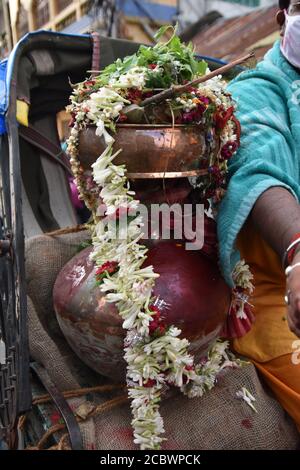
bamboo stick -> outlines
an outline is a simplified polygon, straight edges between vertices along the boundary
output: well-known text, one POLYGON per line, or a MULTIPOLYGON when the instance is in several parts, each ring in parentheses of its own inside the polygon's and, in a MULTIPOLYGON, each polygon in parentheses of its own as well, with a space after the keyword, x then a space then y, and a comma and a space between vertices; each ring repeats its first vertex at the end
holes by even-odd
POLYGON ((161 92, 153 96, 148 98, 141 102, 140 106, 145 107, 151 104, 157 103, 167 99, 173 98, 177 94, 185 92, 189 87, 194 86, 207 81, 221 74, 221 75, 227 72, 236 66, 240 65, 245 62, 254 57, 256 53, 252 52, 222 67, 186 84, 177 86, 173 86, 168 89, 161 92))

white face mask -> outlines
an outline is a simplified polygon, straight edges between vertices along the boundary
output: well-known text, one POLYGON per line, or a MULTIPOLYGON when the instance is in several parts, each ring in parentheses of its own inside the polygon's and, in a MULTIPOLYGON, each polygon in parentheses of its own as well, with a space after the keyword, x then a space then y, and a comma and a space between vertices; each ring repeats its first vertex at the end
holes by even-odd
POLYGON ((285 58, 295 67, 300 69, 300 15, 289 15, 285 12, 286 21, 286 25, 284 37, 281 44, 281 50, 285 58))

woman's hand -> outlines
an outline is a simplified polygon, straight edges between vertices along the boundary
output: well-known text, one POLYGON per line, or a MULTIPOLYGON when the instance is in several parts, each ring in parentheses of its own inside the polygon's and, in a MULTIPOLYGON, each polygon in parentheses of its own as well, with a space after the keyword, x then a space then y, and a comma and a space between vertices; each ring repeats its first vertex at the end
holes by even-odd
MULTIPOLYGON (((258 198, 250 214, 254 224, 265 240, 282 259, 295 234, 300 234, 300 204, 291 192, 284 188, 275 186, 268 189, 258 198)), ((288 323, 291 330, 300 338, 300 264, 298 265, 290 273, 287 277, 287 284, 286 289, 288 300, 287 313, 288 323)), ((299 244, 293 259, 292 265, 300 263, 300 246, 299 244)))
MULTIPOLYGON (((300 338, 300 264, 294 268, 287 277, 287 296, 288 300, 287 315, 288 322, 290 330, 294 333, 300 338)), ((291 266, 295 265, 296 263, 300 263, 300 252, 298 251, 294 257, 293 262, 291 266)))
MULTIPOLYGON (((291 192, 284 188, 275 186, 268 189, 258 198, 251 212, 251 217, 254 224, 265 240, 282 259, 294 236, 300 232, 300 205, 291 192)), ((293 269, 287 277, 287 284, 286 289, 289 304, 287 308, 287 316, 290 329, 300 338, 300 265, 293 269)), ((300 245, 298 245, 292 264, 300 263, 300 245)))

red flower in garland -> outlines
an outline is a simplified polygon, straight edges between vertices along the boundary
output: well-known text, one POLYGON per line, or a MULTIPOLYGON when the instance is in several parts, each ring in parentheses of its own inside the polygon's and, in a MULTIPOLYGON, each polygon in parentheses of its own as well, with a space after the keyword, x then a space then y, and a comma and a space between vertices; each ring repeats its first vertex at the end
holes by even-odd
POLYGON ((147 382, 146 382, 142 385, 147 388, 150 388, 156 385, 156 381, 153 379, 148 379, 147 382))
POLYGON ((214 166, 210 166, 208 169, 208 172, 213 175, 217 176, 219 175, 221 170, 220 169, 217 165, 212 165, 214 166))
POLYGON ((205 105, 208 106, 210 103, 210 99, 208 97, 201 95, 199 97, 198 95, 198 99, 205 105))
POLYGON ((201 121, 204 113, 209 105, 210 103, 210 99, 205 96, 201 95, 197 95, 193 98, 193 102, 198 105, 193 109, 190 111, 182 113, 181 122, 186 123, 196 123, 201 121))
POLYGON ((190 111, 182 114, 182 122, 187 124, 189 123, 200 122, 204 113, 206 109, 206 105, 202 103, 199 103, 197 107, 190 111))
POLYGON ((227 339, 239 338, 245 335, 251 328, 255 320, 255 316, 252 310, 252 306, 248 302, 248 291, 242 287, 238 286, 232 290, 233 299, 230 307, 228 316, 221 332, 221 336, 227 339))
POLYGON ((232 105, 226 112, 222 108, 218 110, 215 116, 216 127, 219 131, 224 129, 227 123, 231 118, 233 115, 234 111, 234 107, 232 105))
POLYGON ((229 160, 233 155, 236 151, 238 147, 238 143, 235 141, 229 141, 222 147, 221 152, 221 157, 225 160, 229 160))
POLYGON ((126 99, 127 98, 132 103, 136 104, 140 103, 140 102, 142 98, 142 91, 138 89, 132 88, 130 88, 127 93, 126 99))
POLYGON ((153 70, 157 67, 157 64, 153 63, 152 63, 148 65, 148 69, 149 67, 152 71, 153 70))
POLYGON ((166 329, 166 325, 164 321, 163 321, 161 317, 161 313, 160 309, 156 306, 152 305, 148 307, 150 311, 155 312, 152 316, 152 320, 149 325, 149 334, 152 335, 160 335, 158 336, 165 334, 166 329))
MULTIPOLYGON (((192 365, 188 366, 190 365, 186 366, 184 370, 188 372, 190 371, 194 371, 194 366, 192 365)), ((187 375, 183 375, 183 384, 186 384, 188 382, 189 378, 188 379, 187 375)))
POLYGON ((236 129, 237 143, 239 147, 240 145, 241 129, 241 125, 237 118, 233 115, 232 117, 232 121, 235 123, 236 129))
POLYGON ((149 308, 150 311, 153 312, 154 312, 158 315, 160 315, 160 309, 155 305, 150 305, 149 308))
POLYGON ((115 261, 108 261, 99 267, 97 269, 95 274, 97 282, 101 283, 100 282, 108 275, 106 274, 113 274, 118 271, 119 267, 118 263, 115 261))
POLYGON ((84 82, 84 85, 85 87, 89 87, 95 85, 96 81, 94 80, 87 80, 84 82))

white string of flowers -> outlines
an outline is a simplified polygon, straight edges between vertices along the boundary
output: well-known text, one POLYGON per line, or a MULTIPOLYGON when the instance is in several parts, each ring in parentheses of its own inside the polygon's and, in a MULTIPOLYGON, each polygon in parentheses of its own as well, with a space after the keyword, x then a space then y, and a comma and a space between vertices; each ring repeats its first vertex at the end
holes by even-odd
MULTIPOLYGON (((96 225, 93 240, 94 250, 91 256, 98 267, 104 264, 108 259, 117 262, 119 267, 118 272, 104 279, 100 288, 109 302, 115 302, 123 321, 123 328, 128 330, 125 345, 125 359, 127 363, 127 378, 129 385, 129 395, 132 400, 133 422, 135 443, 140 445, 142 449, 158 449, 163 439, 161 435, 164 431, 162 418, 159 413, 159 405, 161 393, 165 386, 171 383, 178 387, 189 396, 200 396, 214 385, 216 377, 224 365, 233 365, 225 351, 228 344, 217 342, 210 352, 210 359, 205 365, 194 368, 194 358, 188 353, 189 343, 186 339, 180 339, 181 330, 173 326, 169 327, 163 336, 153 339, 149 336, 149 325, 153 318, 153 313, 148 306, 155 301, 152 296, 155 279, 159 276, 154 273, 152 266, 141 268, 146 258, 147 249, 138 242, 142 236, 142 222, 139 215, 129 222, 127 238, 121 239, 115 237, 115 232, 111 233, 104 219, 96 225)), ((120 207, 120 200, 124 207, 135 208, 137 201, 133 200, 133 194, 129 189, 123 166, 114 165, 113 160, 117 153, 113 154, 112 145, 109 145, 93 166, 94 181, 101 186, 100 196, 107 209, 107 214, 114 214, 120 207)))
MULTIPOLYGON (((218 374, 223 367, 235 365, 226 353, 227 342, 222 343, 218 341, 211 349, 207 363, 195 368, 193 357, 188 353, 189 343, 186 339, 180 339, 181 330, 173 326, 169 327, 163 336, 153 339, 149 336, 149 327, 155 313, 148 307, 156 301, 152 297, 152 291, 157 274, 154 273, 152 266, 144 268, 142 266, 146 258, 147 249, 138 242, 142 236, 142 219, 138 216, 128 223, 127 238, 117 237, 114 228, 104 219, 100 219, 95 226, 92 240, 94 248, 91 257, 97 266, 101 266, 109 260, 118 263, 118 271, 112 275, 108 275, 99 287, 106 295, 107 301, 116 303, 119 313, 123 320, 123 328, 128 331, 125 342, 125 359, 128 365, 127 376, 129 396, 132 400, 131 404, 133 416, 134 442, 144 449, 158 449, 163 441, 161 436, 164 432, 163 421, 159 412, 159 405, 162 391, 170 384, 177 386, 189 397, 202 396, 204 391, 212 388, 218 374)), ((118 152, 114 154, 111 141, 106 149, 93 166, 93 177, 100 189, 100 197, 106 208, 106 214, 114 215, 121 206, 134 210, 139 202, 133 199, 134 194, 129 188, 124 166, 114 165, 113 161, 118 152)))
POLYGON ((134 197, 135 193, 130 188, 124 165, 115 165, 114 160, 119 152, 113 152, 114 138, 107 132, 106 128, 112 128, 113 122, 127 102, 116 90, 116 82, 114 91, 108 87, 103 87, 82 104, 77 103, 73 99, 72 110, 77 112, 68 145, 73 172, 82 198, 86 200, 88 196, 78 158, 78 149, 79 133, 87 122, 96 124, 96 134, 104 137, 107 145, 105 150, 93 165, 92 175, 95 185, 93 189, 95 193, 94 204, 89 205, 93 211, 94 223, 92 236, 93 250, 90 256, 98 269, 110 262, 116 267, 112 272, 106 271, 99 287, 106 296, 106 301, 115 303, 123 320, 123 328, 127 331, 124 348, 127 365, 127 382, 133 417, 134 442, 143 450, 150 449, 159 449, 163 441, 164 425, 159 409, 162 394, 169 385, 176 385, 187 397, 199 397, 212 388, 220 371, 225 367, 237 366, 240 361, 233 361, 233 357, 227 352, 228 342, 216 341, 209 351, 206 362, 195 366, 193 357, 188 353, 189 340, 180 338, 181 330, 174 326, 167 327, 163 334, 157 337, 151 336, 149 328, 155 320, 157 302, 152 293, 157 275, 151 266, 143 267, 148 249, 140 243, 143 233, 141 216, 130 217, 125 227, 120 224, 116 235, 116 223, 110 223, 120 211, 126 214, 135 213, 139 203, 134 197), (99 209, 105 205, 105 217, 100 217, 99 209))

